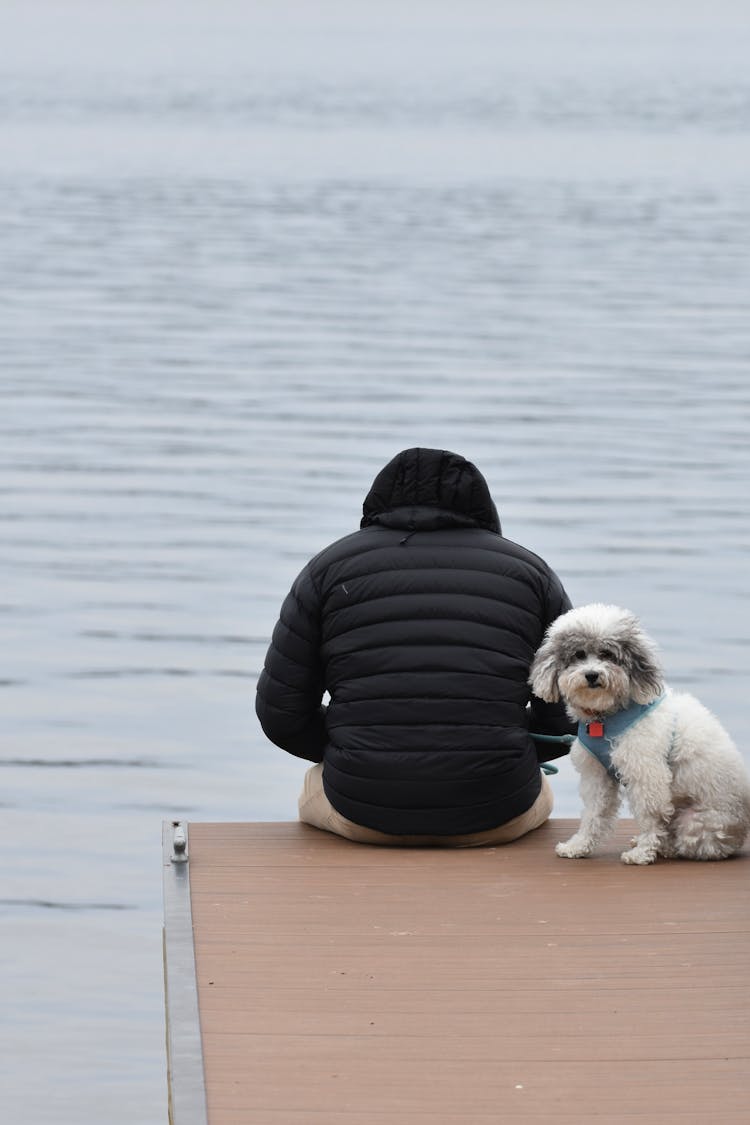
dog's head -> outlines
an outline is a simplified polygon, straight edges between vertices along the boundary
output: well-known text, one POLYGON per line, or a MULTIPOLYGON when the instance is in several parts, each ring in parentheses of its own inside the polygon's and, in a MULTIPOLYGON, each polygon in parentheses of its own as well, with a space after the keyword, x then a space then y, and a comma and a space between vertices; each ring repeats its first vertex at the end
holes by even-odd
POLYGON ((574 609, 559 617, 549 628, 532 664, 529 682, 535 694, 549 703, 563 699, 572 717, 582 719, 614 713, 632 702, 649 704, 664 691, 663 676, 655 646, 632 613, 612 605, 592 604, 574 609))

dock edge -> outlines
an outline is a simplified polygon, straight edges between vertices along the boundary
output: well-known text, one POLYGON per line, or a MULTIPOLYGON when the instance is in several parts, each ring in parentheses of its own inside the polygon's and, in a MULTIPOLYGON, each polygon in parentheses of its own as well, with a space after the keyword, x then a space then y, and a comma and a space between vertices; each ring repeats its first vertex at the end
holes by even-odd
POLYGON ((197 986, 190 889, 188 825, 185 821, 169 820, 162 824, 163 864, 163 898, 164 908, 163 947, 169 1114, 170 1125, 207 1125, 208 1120, 197 986))

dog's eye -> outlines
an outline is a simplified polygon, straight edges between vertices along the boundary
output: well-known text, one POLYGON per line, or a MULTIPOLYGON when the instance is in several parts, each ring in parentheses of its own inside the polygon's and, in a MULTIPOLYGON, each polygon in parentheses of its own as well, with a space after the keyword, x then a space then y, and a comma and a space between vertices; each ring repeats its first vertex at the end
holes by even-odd
POLYGON ((608 661, 613 661, 616 659, 613 651, 608 649, 602 649, 600 652, 600 659, 608 661))
POLYGON ((586 651, 582 649, 577 649, 574 655, 576 660, 584 660, 586 657, 586 651))

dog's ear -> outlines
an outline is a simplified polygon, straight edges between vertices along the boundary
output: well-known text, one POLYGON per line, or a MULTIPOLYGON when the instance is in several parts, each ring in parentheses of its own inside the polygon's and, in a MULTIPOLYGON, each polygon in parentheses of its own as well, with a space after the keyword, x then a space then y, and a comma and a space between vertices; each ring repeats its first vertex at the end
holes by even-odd
POLYGON ((649 637, 636 625, 628 639, 627 650, 632 700, 637 703, 650 704, 663 693, 665 686, 661 665, 656 647, 649 637))
POLYGON ((558 679, 558 669, 553 645, 547 637, 536 653, 530 670, 529 683, 535 695, 544 701, 550 703, 558 702, 560 698, 558 679))

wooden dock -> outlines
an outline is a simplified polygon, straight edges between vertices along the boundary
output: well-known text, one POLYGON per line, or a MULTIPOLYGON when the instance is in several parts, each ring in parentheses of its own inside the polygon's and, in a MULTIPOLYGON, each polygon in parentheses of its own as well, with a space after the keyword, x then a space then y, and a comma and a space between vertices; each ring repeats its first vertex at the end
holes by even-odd
POLYGON ((576 822, 557 820, 510 846, 461 850, 382 848, 353 844, 297 823, 189 824, 187 863, 171 853, 171 825, 165 825, 165 950, 171 1119, 174 1125, 575 1125, 583 1123, 675 1125, 745 1125, 750 1115, 750 853, 719 863, 661 862, 646 868, 624 866, 617 858, 633 828, 627 821, 599 856, 583 861, 560 860, 552 849, 576 822))

